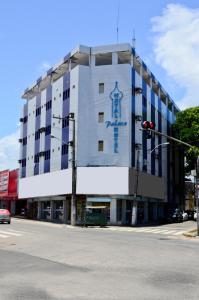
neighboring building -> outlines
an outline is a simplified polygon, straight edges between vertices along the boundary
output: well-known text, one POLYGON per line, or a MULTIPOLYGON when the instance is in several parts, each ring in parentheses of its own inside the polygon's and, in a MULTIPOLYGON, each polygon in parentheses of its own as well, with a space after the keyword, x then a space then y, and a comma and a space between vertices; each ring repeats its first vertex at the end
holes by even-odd
POLYGON ((16 210, 16 205, 18 198, 18 169, 10 171, 11 170, 6 170, 0 171, 0 208, 5 208, 9 210, 12 214, 15 214, 16 210))
POLYGON ((21 132, 19 195, 20 199, 28 199, 28 206, 31 216, 41 219, 59 220, 65 222, 70 222, 71 174, 71 148, 67 143, 72 140, 72 124, 68 124, 67 117, 69 113, 75 113, 76 129, 76 146, 77 184, 77 218, 80 222, 85 204, 99 205, 106 205, 110 209, 110 224, 130 224, 154 222, 163 217, 166 208, 178 205, 183 202, 176 186, 180 186, 182 174, 178 172, 179 166, 179 159, 178 155, 174 158, 169 146, 160 147, 151 154, 150 150, 159 144, 166 142, 166 138, 158 137, 147 138, 146 132, 140 131, 142 120, 155 121, 157 130, 171 135, 171 126, 174 121, 178 108, 129 43, 94 47, 80 46, 64 57, 60 64, 49 70, 30 87, 26 89, 22 97, 26 99, 21 118, 21 132), (66 118, 61 120, 52 117, 66 118))

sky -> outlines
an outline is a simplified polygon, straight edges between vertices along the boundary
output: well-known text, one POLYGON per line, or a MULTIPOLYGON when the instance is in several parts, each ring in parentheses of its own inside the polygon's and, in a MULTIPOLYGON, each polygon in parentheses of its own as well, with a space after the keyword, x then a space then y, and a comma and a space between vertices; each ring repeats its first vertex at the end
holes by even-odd
POLYGON ((199 104, 198 90, 199 72, 199 0, 170 1, 164 0, 99 0, 78 0, 74 1, 62 0, 17 0, 0 0, 0 7, 0 139, 0 169, 13 168, 17 167, 18 153, 19 121, 20 113, 24 102, 21 98, 22 92, 48 69, 63 58, 68 52, 79 44, 91 46, 117 43, 116 27, 118 19, 119 35, 119 42, 131 42, 135 31, 136 43, 136 50, 178 106, 182 109, 199 104))

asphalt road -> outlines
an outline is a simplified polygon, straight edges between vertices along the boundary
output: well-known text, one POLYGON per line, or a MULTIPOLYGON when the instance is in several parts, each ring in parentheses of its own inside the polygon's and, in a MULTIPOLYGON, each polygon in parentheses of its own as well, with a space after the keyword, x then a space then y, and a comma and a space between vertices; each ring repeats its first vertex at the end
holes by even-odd
POLYGON ((61 300, 65 299, 76 300, 137 300, 192 299, 199 299, 199 264, 198 259, 199 239, 186 239, 180 235, 171 235, 172 229, 185 230, 193 227, 193 223, 187 223, 158 227, 156 231, 146 232, 135 232, 131 231, 107 228, 103 230, 94 228, 72 228, 65 225, 59 225, 34 221, 14 219, 11 225, 0 225, 0 300, 42 300, 46 299, 61 300), (161 234, 162 228, 169 228, 168 234, 161 234))

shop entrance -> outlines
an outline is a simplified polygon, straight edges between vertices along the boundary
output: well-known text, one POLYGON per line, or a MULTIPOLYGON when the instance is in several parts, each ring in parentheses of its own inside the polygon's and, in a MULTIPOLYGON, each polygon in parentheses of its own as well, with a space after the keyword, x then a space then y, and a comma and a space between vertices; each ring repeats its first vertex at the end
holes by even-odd
POLYGON ((58 222, 63 222, 63 201, 54 201, 54 220, 58 222))
POLYGON ((41 205, 41 213, 42 219, 47 220, 51 220, 51 205, 50 201, 44 201, 46 202, 42 202, 41 205))

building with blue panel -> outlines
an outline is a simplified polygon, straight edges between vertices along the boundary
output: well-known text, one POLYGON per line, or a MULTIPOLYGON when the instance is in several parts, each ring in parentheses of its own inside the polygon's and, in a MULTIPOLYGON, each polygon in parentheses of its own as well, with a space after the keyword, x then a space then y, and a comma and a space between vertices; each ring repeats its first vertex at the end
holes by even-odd
POLYGON ((62 222, 70 222, 70 209, 72 186, 72 172, 71 168, 72 148, 69 143, 72 139, 72 126, 67 118, 70 113, 74 113, 76 126, 76 138, 75 145, 77 176, 77 222, 81 222, 82 212, 87 204, 107 206, 109 222, 113 224, 131 224, 155 222, 164 217, 165 211, 170 207, 179 206, 182 202, 182 163, 183 153, 171 145, 161 146, 151 153, 152 149, 159 145, 167 142, 166 138, 159 136, 153 136, 149 139, 146 132, 140 130, 142 121, 147 120, 155 122, 157 130, 166 134, 172 134, 171 126, 175 119, 178 108, 155 77, 140 58, 130 44, 117 44, 95 47, 79 46, 73 50, 58 64, 49 70, 32 85, 24 91, 22 98, 26 100, 21 114, 20 161, 19 198, 28 200, 28 206, 31 216, 41 219, 58 220, 62 222))

